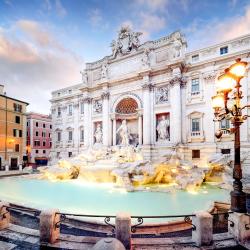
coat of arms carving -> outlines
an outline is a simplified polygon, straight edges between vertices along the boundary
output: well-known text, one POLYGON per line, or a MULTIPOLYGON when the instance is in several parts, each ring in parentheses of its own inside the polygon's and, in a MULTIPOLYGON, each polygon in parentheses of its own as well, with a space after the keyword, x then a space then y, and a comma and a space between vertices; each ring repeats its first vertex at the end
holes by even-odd
POLYGON ((137 49, 140 45, 140 43, 139 36, 143 34, 140 32, 134 32, 127 26, 125 26, 121 28, 118 34, 118 37, 116 41, 114 39, 111 44, 111 45, 113 57, 114 58, 119 54, 124 55, 130 52, 134 49, 137 49))

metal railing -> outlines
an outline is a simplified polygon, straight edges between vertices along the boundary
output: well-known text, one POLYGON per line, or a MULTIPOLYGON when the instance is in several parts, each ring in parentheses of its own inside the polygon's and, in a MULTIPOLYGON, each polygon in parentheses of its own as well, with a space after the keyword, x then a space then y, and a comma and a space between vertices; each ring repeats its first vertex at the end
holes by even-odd
POLYGON ((112 228, 112 232, 114 235, 115 231, 115 225, 110 223, 111 219, 115 219, 117 217, 113 215, 92 215, 82 214, 66 213, 57 212, 56 214, 60 215, 60 221, 58 221, 55 225, 56 228, 59 228, 61 223, 67 219, 70 219, 66 216, 76 217, 95 218, 104 218, 104 223, 112 228))
MULTIPOLYGON (((131 225, 131 233, 135 234, 135 233, 143 235, 144 231, 143 229, 141 233, 137 231, 141 226, 142 228, 146 219, 168 219, 177 218, 182 219, 174 222, 183 222, 183 224, 190 225, 190 228, 181 229, 174 232, 184 231, 187 230, 196 231, 196 226, 192 223, 192 219, 197 215, 193 214, 186 214, 184 215, 174 215, 152 216, 131 216, 132 222, 137 220, 137 223, 131 225)), ((108 226, 111 227, 111 231, 112 235, 115 235, 115 223, 113 224, 111 223, 111 219, 115 219, 117 217, 114 215, 98 215, 84 214, 66 213, 56 212, 56 215, 60 215, 60 220, 55 224, 55 228, 60 228, 61 223, 69 219, 73 219, 70 217, 94 218, 102 218, 104 223, 108 226)), ((234 227, 234 222, 229 219, 229 214, 234 212, 229 211, 227 212, 210 213, 213 217, 213 233, 215 234, 228 232, 228 226, 234 227)), ((11 212, 24 212, 33 214, 35 216, 40 216, 41 211, 34 209, 15 206, 9 206, 3 205, 7 209, 0 214, 0 218, 6 218, 6 215, 11 212)), ((250 225, 246 224, 246 229, 250 229, 250 225)), ((160 233, 155 232, 154 235, 158 235, 160 233)), ((162 225, 162 221, 159 224, 160 227, 162 225)), ((171 233, 171 231, 168 231, 167 234, 171 233)), ((150 224, 146 224, 148 225, 144 227, 150 226, 150 224)), ((171 223, 172 221, 166 221, 171 223)), ((161 233, 165 235, 165 232, 161 233)))
POLYGON ((183 222, 192 226, 192 230, 195 231, 196 229, 196 227, 193 223, 192 225, 192 221, 191 217, 195 217, 195 215, 193 214, 190 214, 186 215, 175 215, 157 216, 131 216, 131 219, 137 219, 137 221, 138 223, 131 226, 131 231, 132 233, 136 233, 137 228, 143 224, 144 223, 144 219, 162 219, 179 218, 183 218, 183 222))

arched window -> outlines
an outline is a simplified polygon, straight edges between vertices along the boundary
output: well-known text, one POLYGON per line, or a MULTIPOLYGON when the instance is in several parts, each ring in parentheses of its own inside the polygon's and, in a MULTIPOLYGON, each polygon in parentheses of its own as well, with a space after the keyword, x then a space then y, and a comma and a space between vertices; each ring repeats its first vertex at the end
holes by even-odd
POLYGON ((116 108, 116 113, 123 114, 127 114, 136 113, 138 108, 138 105, 136 101, 132 98, 125 98, 121 100, 118 104, 116 108))

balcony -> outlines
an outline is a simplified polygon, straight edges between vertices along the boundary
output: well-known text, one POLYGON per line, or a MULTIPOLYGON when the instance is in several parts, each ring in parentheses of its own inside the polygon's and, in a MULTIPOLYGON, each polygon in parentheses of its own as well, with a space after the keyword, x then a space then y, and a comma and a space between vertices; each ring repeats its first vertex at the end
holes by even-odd
POLYGON ((192 131, 188 133, 188 137, 187 140, 189 143, 194 142, 201 142, 205 141, 204 131, 192 131))

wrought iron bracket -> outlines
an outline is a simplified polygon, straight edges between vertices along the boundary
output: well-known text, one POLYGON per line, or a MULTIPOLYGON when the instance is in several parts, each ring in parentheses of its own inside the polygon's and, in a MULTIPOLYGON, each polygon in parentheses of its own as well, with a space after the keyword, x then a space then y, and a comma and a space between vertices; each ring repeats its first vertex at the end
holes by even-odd
POLYGON ((65 214, 60 214, 61 216, 60 215, 60 220, 56 223, 55 224, 55 229, 60 228, 60 224, 64 221, 67 219, 65 218, 67 218, 65 214))
POLYGON ((192 221, 190 217, 189 216, 185 216, 187 217, 184 217, 184 221, 188 224, 192 226, 192 231, 195 231, 196 229, 196 227, 193 223, 192 225, 192 221))
POLYGON ((115 231, 115 226, 114 225, 110 223, 111 219, 110 217, 105 217, 104 220, 105 224, 112 227, 112 232, 114 235, 115 231))
POLYGON ((136 228, 141 225, 143 224, 143 219, 144 218, 140 217, 138 218, 137 219, 138 223, 132 226, 131 228, 131 232, 134 233, 136 232, 136 228))

